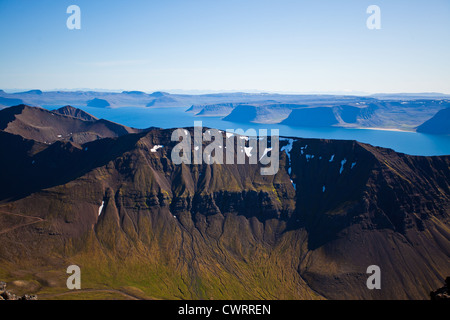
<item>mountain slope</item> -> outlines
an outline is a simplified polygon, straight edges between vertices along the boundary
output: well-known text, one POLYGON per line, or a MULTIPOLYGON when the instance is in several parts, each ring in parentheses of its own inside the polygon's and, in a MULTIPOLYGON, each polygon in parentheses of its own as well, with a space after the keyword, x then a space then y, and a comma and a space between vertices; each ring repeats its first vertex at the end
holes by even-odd
POLYGON ((98 120, 97 118, 80 109, 72 107, 73 106, 65 106, 58 109, 54 110, 53 111, 53 112, 64 115, 69 116, 71 116, 78 119, 88 121, 93 121, 98 120))
POLYGON ((0 134, 2 149, 15 146, 1 161, 10 168, 7 177, 2 176, 1 184, 11 190, 9 199, 3 198, 0 216, 5 219, 15 214, 45 220, 5 232, 0 231, 0 260, 5 267, 5 280, 16 279, 15 269, 23 270, 21 275, 41 281, 43 274, 58 274, 55 270, 63 270, 53 288, 43 285, 42 293, 64 291, 64 266, 77 263, 83 271, 83 287, 90 288, 133 286, 155 298, 304 299, 328 298, 333 299, 426 299, 431 289, 437 287, 450 272, 448 261, 450 253, 449 206, 450 157, 414 157, 356 142, 310 139, 283 139, 281 143, 280 170, 275 176, 260 176, 259 165, 174 165, 169 158, 176 142, 170 141, 171 130, 156 130, 95 141, 79 146, 66 142, 57 142, 50 146, 5 133, 0 134), (365 269, 372 264, 380 266, 382 273, 382 290, 367 290, 365 269), (16 194, 25 180, 32 186, 27 194, 16 194), (164 146, 155 151, 154 145, 164 146))
POLYGON ((206 105, 192 106, 185 112, 192 112, 200 116, 220 116, 225 117, 230 114, 237 105, 232 103, 223 103, 225 104, 206 105))
POLYGON ((141 132, 142 130, 131 128, 102 119, 93 121, 92 120, 80 119, 80 117, 94 119, 91 115, 83 112, 77 112, 78 118, 71 115, 62 115, 61 111, 55 112, 36 107, 31 107, 23 105, 7 108, 0 111, 0 130, 19 135, 25 138, 30 139, 45 143, 52 143, 59 140, 70 141, 77 143, 83 143, 107 137, 117 137, 125 134, 132 133, 141 132))
POLYGON ((222 119, 228 121, 237 122, 274 123, 279 123, 286 119, 291 113, 293 109, 306 107, 305 105, 291 104, 281 104, 265 103, 265 104, 253 106, 254 105, 239 105, 235 106, 228 116, 222 119))
POLYGON ((445 109, 441 110, 435 114, 432 118, 428 120, 421 125, 417 127, 417 132, 436 134, 450 134, 450 107, 445 109))

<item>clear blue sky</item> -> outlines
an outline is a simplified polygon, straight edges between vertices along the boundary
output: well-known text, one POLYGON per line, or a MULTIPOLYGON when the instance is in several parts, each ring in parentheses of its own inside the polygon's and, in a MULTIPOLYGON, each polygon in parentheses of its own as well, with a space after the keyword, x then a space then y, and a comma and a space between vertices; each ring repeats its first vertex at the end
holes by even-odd
POLYGON ((289 0, 209 0, 199 1, 183 0, 133 1, 79 0, 0 0, 0 89, 14 89, 96 88, 152 91, 177 89, 190 90, 253 90, 287 92, 340 92, 344 91, 383 92, 439 92, 450 93, 450 0, 289 0), (381 7, 381 30, 370 30, 366 28, 367 8, 371 3, 381 7), (73 3, 81 7, 81 30, 67 30, 67 7, 73 3))

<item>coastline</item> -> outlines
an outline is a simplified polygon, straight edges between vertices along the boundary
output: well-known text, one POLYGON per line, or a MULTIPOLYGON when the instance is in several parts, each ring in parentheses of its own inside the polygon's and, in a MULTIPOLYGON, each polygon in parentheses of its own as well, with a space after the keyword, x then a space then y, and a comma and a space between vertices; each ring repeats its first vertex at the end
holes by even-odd
POLYGON ((405 130, 394 128, 389 128, 371 127, 358 127, 354 129, 358 129, 373 130, 387 131, 400 132, 415 133, 416 131, 409 130, 405 130))

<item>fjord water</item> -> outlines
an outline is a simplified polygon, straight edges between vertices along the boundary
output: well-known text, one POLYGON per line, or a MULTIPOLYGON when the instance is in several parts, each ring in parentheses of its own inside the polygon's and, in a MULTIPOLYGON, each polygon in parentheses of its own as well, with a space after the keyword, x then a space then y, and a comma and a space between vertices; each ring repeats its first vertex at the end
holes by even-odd
POLYGON ((290 127, 285 125, 273 124, 240 123, 224 121, 219 117, 200 117, 184 111, 188 108, 155 108, 127 107, 112 109, 108 109, 88 107, 79 107, 92 115, 128 126, 138 128, 158 127, 163 128, 177 128, 194 126, 194 121, 202 121, 204 127, 216 128, 224 130, 241 128, 245 130, 250 128, 257 129, 279 129, 280 135, 293 137, 350 140, 355 140, 373 145, 392 149, 398 152, 414 155, 430 156, 435 155, 450 155, 450 135, 434 135, 411 132, 388 131, 384 130, 351 129, 332 127, 290 127))

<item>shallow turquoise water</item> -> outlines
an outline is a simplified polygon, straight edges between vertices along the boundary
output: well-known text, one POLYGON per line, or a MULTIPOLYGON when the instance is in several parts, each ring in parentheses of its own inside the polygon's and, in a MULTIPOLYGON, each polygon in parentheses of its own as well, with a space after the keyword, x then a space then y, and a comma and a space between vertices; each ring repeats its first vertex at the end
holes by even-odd
POLYGON ((189 127, 194 126, 194 121, 202 121, 204 127, 210 127, 224 130, 241 128, 245 130, 249 128, 257 129, 280 129, 280 135, 307 138, 341 139, 348 140, 355 140, 373 145, 394 149, 395 151, 413 155, 450 155, 450 136, 424 134, 413 132, 401 132, 377 130, 335 128, 323 127, 325 128, 289 127, 284 125, 276 124, 269 125, 265 124, 257 124, 239 123, 223 121, 218 117, 199 117, 185 112, 186 108, 143 108, 131 107, 112 109, 106 109, 87 107, 81 107, 80 108, 97 117, 102 118, 136 128, 147 128, 152 126, 163 128, 170 128, 189 127))

